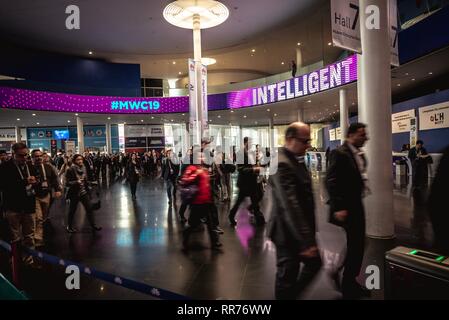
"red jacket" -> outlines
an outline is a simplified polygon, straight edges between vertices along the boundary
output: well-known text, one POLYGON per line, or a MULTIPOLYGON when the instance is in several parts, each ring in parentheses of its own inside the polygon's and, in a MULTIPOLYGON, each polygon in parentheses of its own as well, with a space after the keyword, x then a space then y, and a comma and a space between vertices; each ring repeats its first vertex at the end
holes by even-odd
POLYGON ((186 184, 195 183, 198 187, 198 191, 192 203, 193 204, 201 204, 212 203, 212 197, 210 183, 210 177, 208 171, 203 168, 194 166, 195 165, 191 165, 186 168, 182 180, 186 184))

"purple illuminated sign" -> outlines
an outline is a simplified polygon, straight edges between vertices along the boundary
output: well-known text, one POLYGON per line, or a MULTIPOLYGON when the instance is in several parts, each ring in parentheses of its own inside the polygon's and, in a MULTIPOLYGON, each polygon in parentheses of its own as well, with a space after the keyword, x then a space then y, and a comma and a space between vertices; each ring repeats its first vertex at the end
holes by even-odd
MULTIPOLYGON (((1 108, 80 113, 133 114, 187 113, 189 109, 189 97, 144 98, 76 95, 0 87, 0 104, 1 108)), ((323 68, 317 71, 284 81, 264 86, 225 93, 208 95, 208 110, 216 110, 237 109, 278 102, 318 93, 357 81, 357 56, 354 55, 343 60, 323 68)))

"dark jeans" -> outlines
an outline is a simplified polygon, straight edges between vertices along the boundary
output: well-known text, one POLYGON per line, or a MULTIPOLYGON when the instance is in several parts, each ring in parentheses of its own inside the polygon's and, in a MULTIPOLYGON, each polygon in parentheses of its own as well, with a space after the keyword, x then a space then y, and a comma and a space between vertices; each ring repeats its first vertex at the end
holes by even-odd
POLYGON ((170 204, 171 202, 172 204, 172 198, 173 196, 173 200, 176 201, 176 183, 174 180, 168 179, 167 181, 166 179, 166 184, 167 196, 170 204))
POLYGON ((70 198, 70 204, 69 211, 68 224, 69 228, 73 228, 73 221, 78 205, 79 202, 81 202, 85 209, 87 218, 89 222, 89 223, 92 227, 95 226, 93 211, 91 207, 90 199, 88 194, 82 195, 84 196, 70 198))
POLYGON ((212 208, 213 204, 190 204, 190 215, 188 221, 188 227, 184 231, 184 241, 186 244, 193 230, 198 227, 201 223, 201 219, 205 218, 208 231, 212 244, 218 242, 218 234, 212 230, 214 230, 212 215, 212 208))
POLYGON ((365 244, 365 225, 363 221, 345 228, 347 241, 347 250, 345 259, 344 264, 344 268, 342 284, 343 295, 351 294, 352 290, 359 286, 356 280, 356 278, 359 274, 361 270, 363 260, 365 244))
POLYGON ((246 190, 239 189, 239 191, 237 199, 234 205, 230 211, 229 218, 230 220, 234 220, 238 209, 241 203, 244 201, 245 197, 250 197, 251 199, 251 206, 248 208, 252 211, 256 218, 256 221, 264 221, 264 219, 263 215, 260 211, 259 203, 261 199, 259 193, 255 190, 251 192, 246 190))
POLYGON ((138 181, 137 180, 135 181, 130 181, 131 193, 133 197, 136 195, 137 185, 138 181))
POLYGON ((179 210, 179 214, 181 219, 185 219, 185 212, 187 208, 188 205, 190 205, 186 202, 182 202, 181 206, 179 210))
POLYGON ((301 292, 311 283, 320 270, 322 264, 320 256, 313 258, 303 258, 299 256, 300 250, 298 249, 281 246, 276 246, 277 270, 275 284, 275 298, 278 300, 295 300, 301 292), (304 265, 300 274, 300 265, 301 261, 304 265))

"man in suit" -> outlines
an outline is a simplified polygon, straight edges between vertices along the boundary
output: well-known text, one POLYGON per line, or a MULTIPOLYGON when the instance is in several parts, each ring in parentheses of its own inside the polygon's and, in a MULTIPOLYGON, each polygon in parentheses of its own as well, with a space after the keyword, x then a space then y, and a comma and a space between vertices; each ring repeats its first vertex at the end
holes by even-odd
POLYGON ((179 174, 179 165, 178 160, 171 149, 167 149, 166 156, 163 161, 162 172, 162 176, 166 183, 168 202, 171 207, 173 200, 176 204, 176 188, 177 178, 179 174))
POLYGON ((447 206, 442 205, 446 203, 449 189, 449 146, 444 152, 439 164, 439 166, 432 185, 428 201, 429 212, 433 227, 436 247, 444 254, 449 255, 449 214, 447 206))
POLYGON ((295 299, 300 292, 311 282, 321 268, 321 262, 315 238, 315 205, 310 174, 304 162, 304 156, 311 143, 309 126, 300 122, 291 124, 287 129, 285 136, 285 147, 279 149, 278 158, 278 168, 276 173, 269 178, 272 194, 272 201, 273 205, 270 219, 267 225, 267 234, 276 246, 277 270, 275 288, 275 299, 295 299), (298 280, 299 269, 301 261, 305 265, 298 280))
MULTIPOLYGON (((0 165, 0 190, 3 194, 3 207, 5 211, 11 235, 11 242, 22 242, 24 246, 34 249, 35 245, 34 239, 36 202, 34 188, 37 183, 35 168, 29 163, 27 163, 28 151, 26 144, 19 142, 12 145, 13 154, 13 158, 5 162, 0 165)), ((33 258, 27 254, 24 258, 24 264, 33 264, 33 258)))
POLYGON ((263 215, 260 211, 259 203, 260 201, 260 195, 258 191, 258 176, 262 167, 256 165, 255 153, 249 151, 250 141, 248 137, 244 137, 244 147, 237 155, 237 161, 238 175, 237 184, 239 191, 237 199, 228 216, 231 226, 236 226, 235 217, 240 205, 245 199, 246 197, 250 197, 251 201, 251 210, 255 216, 256 224, 261 225, 265 224, 265 220, 263 215))
MULTIPOLYGON (((367 164, 366 159, 361 149, 368 140, 366 125, 361 123, 353 123, 348 129, 345 143, 340 147, 332 151, 330 155, 329 167, 326 179, 326 186, 329 197, 330 211, 330 222, 344 228, 346 232, 347 240, 347 249, 342 284, 343 299, 353 299, 369 295, 369 293, 366 289, 359 285, 356 279, 360 272, 363 260, 365 241, 365 213, 362 199, 369 190, 367 187, 367 177, 366 172, 367 164)), ((336 275, 337 282, 338 276, 336 275)))

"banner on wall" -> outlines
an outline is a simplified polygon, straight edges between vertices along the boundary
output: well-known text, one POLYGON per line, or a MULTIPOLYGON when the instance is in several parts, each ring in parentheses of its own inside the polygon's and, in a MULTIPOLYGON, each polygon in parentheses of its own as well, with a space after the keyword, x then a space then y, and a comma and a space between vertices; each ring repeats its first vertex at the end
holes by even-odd
POLYGON ((430 106, 419 108, 419 130, 428 130, 444 128, 449 128, 449 101, 446 102, 430 106))
POLYGON ((418 137, 417 122, 416 124, 417 119, 418 118, 414 117, 409 120, 410 124, 410 147, 412 147, 416 146, 416 143, 418 139, 418 137))
MULTIPOLYGON (((359 53, 362 53, 361 42, 361 23, 366 23, 360 21, 360 11, 359 0, 331 0, 331 24, 333 45, 345 49, 359 53)), ((397 0, 389 0, 388 12, 390 31, 391 55, 391 64, 395 66, 399 66, 398 47, 398 29, 397 6, 397 0)))
POLYGON ((411 122, 410 120, 415 118, 415 111, 414 109, 406 111, 392 114, 392 133, 395 134, 395 133, 410 132, 411 122))
POLYGON ((198 120, 197 109, 196 111, 197 99, 195 87, 196 83, 196 74, 195 63, 193 59, 189 59, 188 61, 189 75, 189 83, 188 87, 189 91, 189 130, 191 133, 194 127, 195 127, 198 120))
POLYGON ((201 130, 203 131, 203 135, 207 137, 209 134, 208 112, 207 83, 207 66, 203 65, 201 65, 201 75, 202 97, 202 123, 201 130))
POLYGON ((125 137, 147 137, 148 135, 148 129, 146 125, 127 125, 123 128, 125 128, 125 137))
POLYGON ((72 141, 68 140, 69 141, 65 141, 65 150, 67 154, 72 154, 72 155, 76 153, 75 142, 76 141, 72 141))
POLYGON ((148 126, 148 137, 159 137, 164 136, 164 125, 151 125, 153 126, 148 126))
POLYGON ((6 129, 1 129, 0 134, 0 141, 15 141, 15 129, 12 129, 8 128, 6 129))
POLYGON ((330 129, 329 131, 330 141, 335 141, 336 139, 336 129, 330 129))
POLYGON ((336 140, 342 140, 342 138, 341 127, 337 127, 339 128, 336 128, 336 140))

